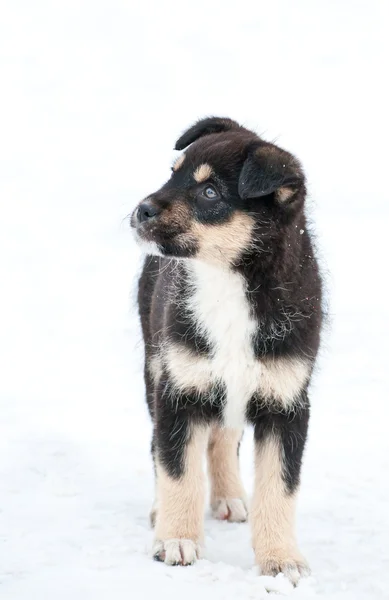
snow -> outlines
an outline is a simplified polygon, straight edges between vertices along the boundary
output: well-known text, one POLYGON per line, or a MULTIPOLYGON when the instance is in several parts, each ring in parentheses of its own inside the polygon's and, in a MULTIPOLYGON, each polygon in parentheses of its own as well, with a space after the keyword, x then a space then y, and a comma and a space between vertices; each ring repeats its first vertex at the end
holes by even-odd
MULTIPOLYGON (((298 599, 377 600, 389 598, 389 559, 387 393, 387 255, 388 191, 386 176, 388 120, 386 3, 285 1, 239 3, 199 0, 195 3, 149 0, 137 4, 120 0, 50 2, 13 0, 2 4, 0 27, 0 199, 0 278, 2 284, 0 322, 0 596, 6 600, 142 598, 262 599, 276 592, 298 599), (134 283, 141 259, 124 219, 136 202, 161 184, 168 175, 175 138, 193 120, 207 114, 229 115, 294 151, 305 165, 310 185, 311 209, 330 298, 330 321, 311 393, 313 410, 298 511, 298 532, 301 547, 314 573, 294 591, 281 575, 275 579, 259 577, 254 566, 248 526, 215 522, 206 514, 206 557, 191 568, 170 568, 149 559, 152 536, 147 520, 154 490, 149 452, 150 425, 143 397, 141 342, 134 300, 134 283)), ((252 436, 247 432, 242 450, 242 469, 247 489, 252 489, 252 436)))

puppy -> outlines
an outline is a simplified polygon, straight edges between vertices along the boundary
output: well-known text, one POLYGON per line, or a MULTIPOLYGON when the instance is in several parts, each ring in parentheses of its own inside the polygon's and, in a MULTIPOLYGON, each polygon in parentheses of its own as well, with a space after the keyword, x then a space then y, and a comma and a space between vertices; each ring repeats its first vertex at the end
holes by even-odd
POLYGON ((152 514, 155 525, 154 557, 171 565, 191 565, 199 555, 202 544, 205 485, 202 463, 206 451, 211 488, 211 507, 216 518, 244 522, 247 517, 247 503, 239 472, 238 451, 243 428, 247 422, 254 427, 255 449, 255 486, 250 512, 254 553, 262 574, 275 575, 281 571, 294 583, 309 570, 297 547, 294 530, 295 505, 309 417, 308 387, 319 345, 322 317, 320 276, 304 214, 305 180, 301 166, 294 156, 229 119, 212 117, 199 121, 178 139, 175 149, 186 151, 175 161, 169 181, 137 206, 130 220, 137 239, 147 253, 139 283, 139 308, 145 347, 145 379, 147 399, 154 427, 152 447, 156 478, 156 498, 152 514))

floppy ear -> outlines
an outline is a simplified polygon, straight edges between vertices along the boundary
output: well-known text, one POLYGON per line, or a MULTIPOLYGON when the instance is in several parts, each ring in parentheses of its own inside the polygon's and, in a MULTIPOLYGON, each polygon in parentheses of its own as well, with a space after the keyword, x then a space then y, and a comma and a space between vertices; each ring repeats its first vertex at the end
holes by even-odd
POLYGON ((286 203, 304 186, 304 175, 301 167, 296 158, 289 153, 275 146, 264 144, 251 151, 244 163, 240 174, 238 188, 239 194, 242 199, 261 197, 276 192, 275 197, 279 203, 286 203))
POLYGON ((200 120, 196 123, 180 136, 175 145, 175 150, 182 150, 199 138, 205 135, 227 131, 234 129, 239 129, 240 125, 236 122, 228 118, 211 117, 200 120))

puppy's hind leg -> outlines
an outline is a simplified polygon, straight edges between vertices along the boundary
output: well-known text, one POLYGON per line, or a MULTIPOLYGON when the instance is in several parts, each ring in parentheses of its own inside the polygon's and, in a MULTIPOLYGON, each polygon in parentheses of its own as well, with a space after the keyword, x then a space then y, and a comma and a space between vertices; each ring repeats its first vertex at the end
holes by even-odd
POLYGON ((214 517, 221 520, 227 519, 232 522, 243 522, 247 520, 247 502, 245 492, 241 480, 239 470, 239 447, 242 436, 242 429, 227 429, 214 425, 211 431, 208 446, 208 469, 211 486, 211 506, 214 517))

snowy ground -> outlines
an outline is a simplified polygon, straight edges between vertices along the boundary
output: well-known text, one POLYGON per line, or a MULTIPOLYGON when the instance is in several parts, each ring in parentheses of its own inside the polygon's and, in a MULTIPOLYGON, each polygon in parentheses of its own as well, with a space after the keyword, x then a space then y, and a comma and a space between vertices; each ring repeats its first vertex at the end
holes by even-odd
MULTIPOLYGON (((289 594, 296 599, 379 600, 389 597, 389 442, 386 425, 388 376, 387 257, 388 192, 387 177, 386 7, 384 2, 241 2, 237 3, 200 1, 190 3, 104 1, 50 2, 11 0, 2 3, 0 26, 0 279, 2 283, 0 323, 0 595, 4 600, 166 598, 243 599, 268 597, 267 589, 289 594), (133 299, 133 282, 141 260, 123 219, 140 198, 160 185, 168 174, 175 136, 196 118, 211 113, 235 117, 296 152, 306 165, 320 250, 330 292, 332 324, 324 343, 319 368, 311 391, 313 412, 299 505, 298 528, 302 550, 312 564, 313 576, 293 592, 283 580, 257 577, 247 526, 206 521, 207 557, 192 568, 169 568, 148 557, 152 536, 147 522, 153 488, 149 450, 150 426, 143 399, 141 343, 133 299)), ((242 467, 248 490, 252 482, 251 432, 247 433, 242 453, 242 467)))

